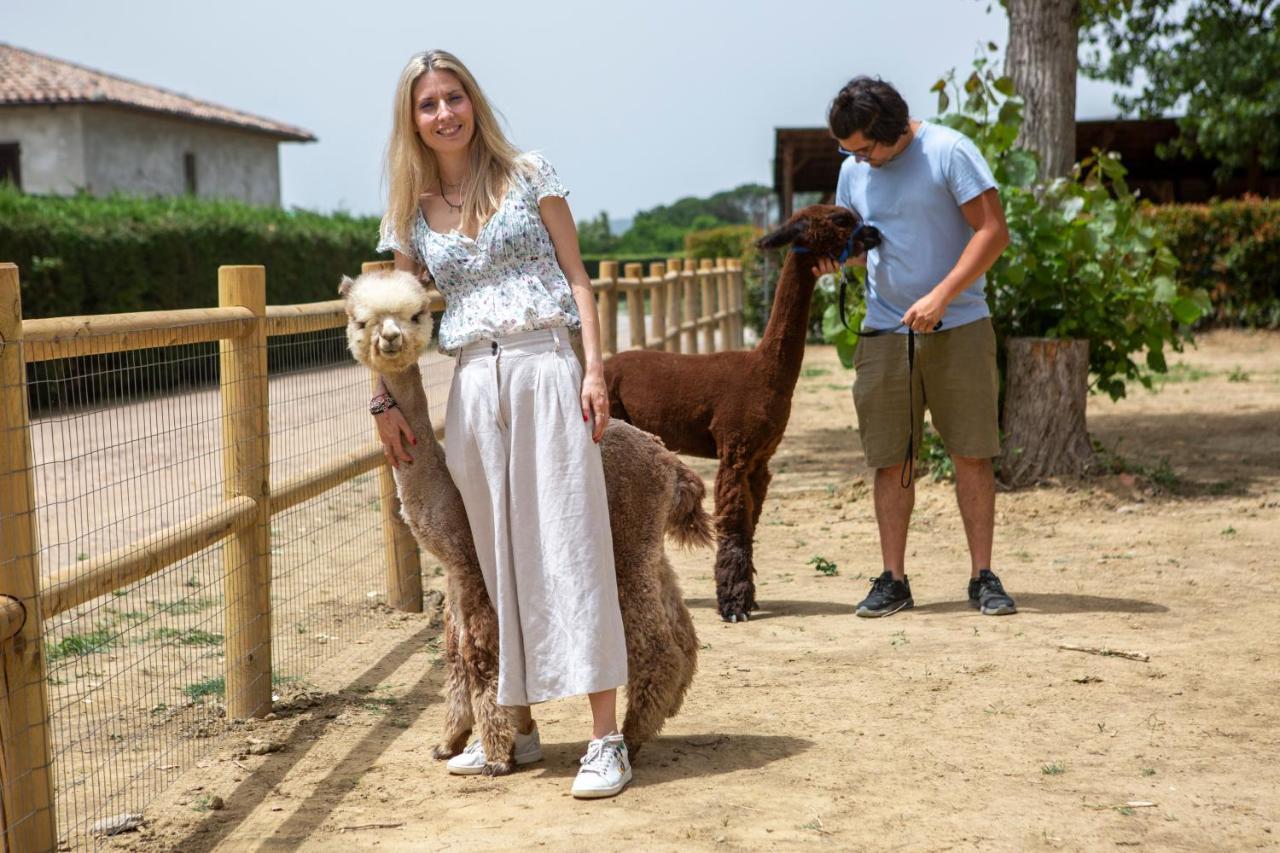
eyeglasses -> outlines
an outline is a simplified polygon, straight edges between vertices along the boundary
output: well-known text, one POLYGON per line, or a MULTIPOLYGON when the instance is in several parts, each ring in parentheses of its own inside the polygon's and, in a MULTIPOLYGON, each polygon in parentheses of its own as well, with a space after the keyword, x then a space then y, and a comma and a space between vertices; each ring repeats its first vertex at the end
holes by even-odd
POLYGON ((852 156, 859 162, 868 162, 881 143, 873 141, 868 148, 857 150, 851 150, 844 148, 841 144, 837 146, 839 154, 847 157, 852 156))

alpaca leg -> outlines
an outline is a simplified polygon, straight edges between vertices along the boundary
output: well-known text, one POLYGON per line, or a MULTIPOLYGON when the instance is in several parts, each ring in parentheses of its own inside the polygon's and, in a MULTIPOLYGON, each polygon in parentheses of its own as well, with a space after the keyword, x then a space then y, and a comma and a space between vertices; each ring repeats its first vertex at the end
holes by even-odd
POLYGON ((515 721, 507 709, 496 704, 496 678, 484 688, 472 690, 472 703, 476 716, 477 727, 486 758, 486 762, 482 772, 485 776, 496 776, 510 774, 514 768, 515 721))
POLYGON ((471 704, 477 731, 486 755, 485 775, 504 775, 513 769, 516 723, 510 710, 497 704, 498 660, 497 622, 496 614, 486 598, 481 600, 476 596, 470 609, 471 617, 464 626, 463 653, 471 695, 471 704))
POLYGON ((445 692, 446 710, 444 729, 441 740, 433 749, 433 756, 437 759, 447 759, 459 753, 464 747, 474 722, 471 700, 471 693, 463 660, 460 638, 455 621, 447 607, 444 618, 445 662, 448 669, 445 692))
POLYGON ((673 688, 670 705, 666 713, 667 718, 675 716, 679 711, 696 672, 698 653, 700 645, 689 610, 684 603, 682 593, 672 573, 664 589, 665 603, 665 611, 671 624, 671 631, 675 646, 679 653, 679 669, 672 674, 673 688))
POLYGON ((715 569, 718 609, 723 620, 730 622, 746 621, 754 599, 751 523, 753 515, 750 489, 743 469, 722 458, 716 481, 716 517, 718 548, 715 569))
POLYGON ((675 696, 683 669, 682 651, 677 647, 661 608, 661 602, 653 601, 646 617, 636 631, 628 635, 628 645, 636 650, 628 660, 627 706, 622 731, 630 753, 634 757, 642 746, 660 731, 672 706, 678 702, 675 696))
MULTIPOLYGON (((746 534, 753 543, 755 531, 760 517, 770 481, 772 476, 767 461, 762 463, 750 473, 748 480, 752 498, 752 509, 750 527, 746 534)), ((755 588, 754 579, 752 575, 748 605, 750 610, 758 610, 758 604, 755 597, 755 588)))

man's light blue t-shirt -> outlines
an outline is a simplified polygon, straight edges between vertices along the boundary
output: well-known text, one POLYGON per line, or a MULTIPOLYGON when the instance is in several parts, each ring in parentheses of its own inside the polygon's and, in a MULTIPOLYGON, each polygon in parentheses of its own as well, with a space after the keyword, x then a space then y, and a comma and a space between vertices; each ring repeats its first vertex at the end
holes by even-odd
MULTIPOLYGON (((944 126, 921 121, 913 139, 899 155, 877 169, 848 157, 840 170, 835 203, 856 211, 866 223, 881 230, 882 245, 867 252, 867 311, 863 329, 889 329, 899 325, 908 308, 931 291, 953 268, 974 232, 965 219, 959 207, 997 185, 987 163, 971 140, 962 134, 944 126)), ((983 275, 952 301, 942 317, 943 331, 990 316, 984 293, 986 279, 983 275)))

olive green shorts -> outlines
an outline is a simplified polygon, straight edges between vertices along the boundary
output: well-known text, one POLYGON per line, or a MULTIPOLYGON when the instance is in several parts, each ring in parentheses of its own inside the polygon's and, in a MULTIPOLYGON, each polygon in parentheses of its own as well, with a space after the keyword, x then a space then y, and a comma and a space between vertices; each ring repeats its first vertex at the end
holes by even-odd
POLYGON ((861 440, 868 465, 873 468, 895 467, 902 463, 907 451, 908 423, 913 414, 912 430, 918 454, 925 407, 950 456, 988 458, 999 455, 998 403, 998 380, 995 334, 989 317, 954 328, 915 336, 915 370, 909 381, 914 408, 908 406, 908 335, 895 333, 860 338, 854 353, 855 377, 853 393, 861 440))

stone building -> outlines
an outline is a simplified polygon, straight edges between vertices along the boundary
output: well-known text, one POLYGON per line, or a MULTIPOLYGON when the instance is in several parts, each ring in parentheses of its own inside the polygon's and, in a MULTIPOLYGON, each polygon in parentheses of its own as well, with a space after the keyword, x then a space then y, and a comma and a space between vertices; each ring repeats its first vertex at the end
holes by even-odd
POLYGON ((306 130, 0 43, 0 180, 9 180, 27 193, 72 194, 83 190, 98 196, 117 192, 136 195, 190 195, 235 199, 259 205, 280 205, 279 148, 280 142, 312 142, 316 138, 306 130))

